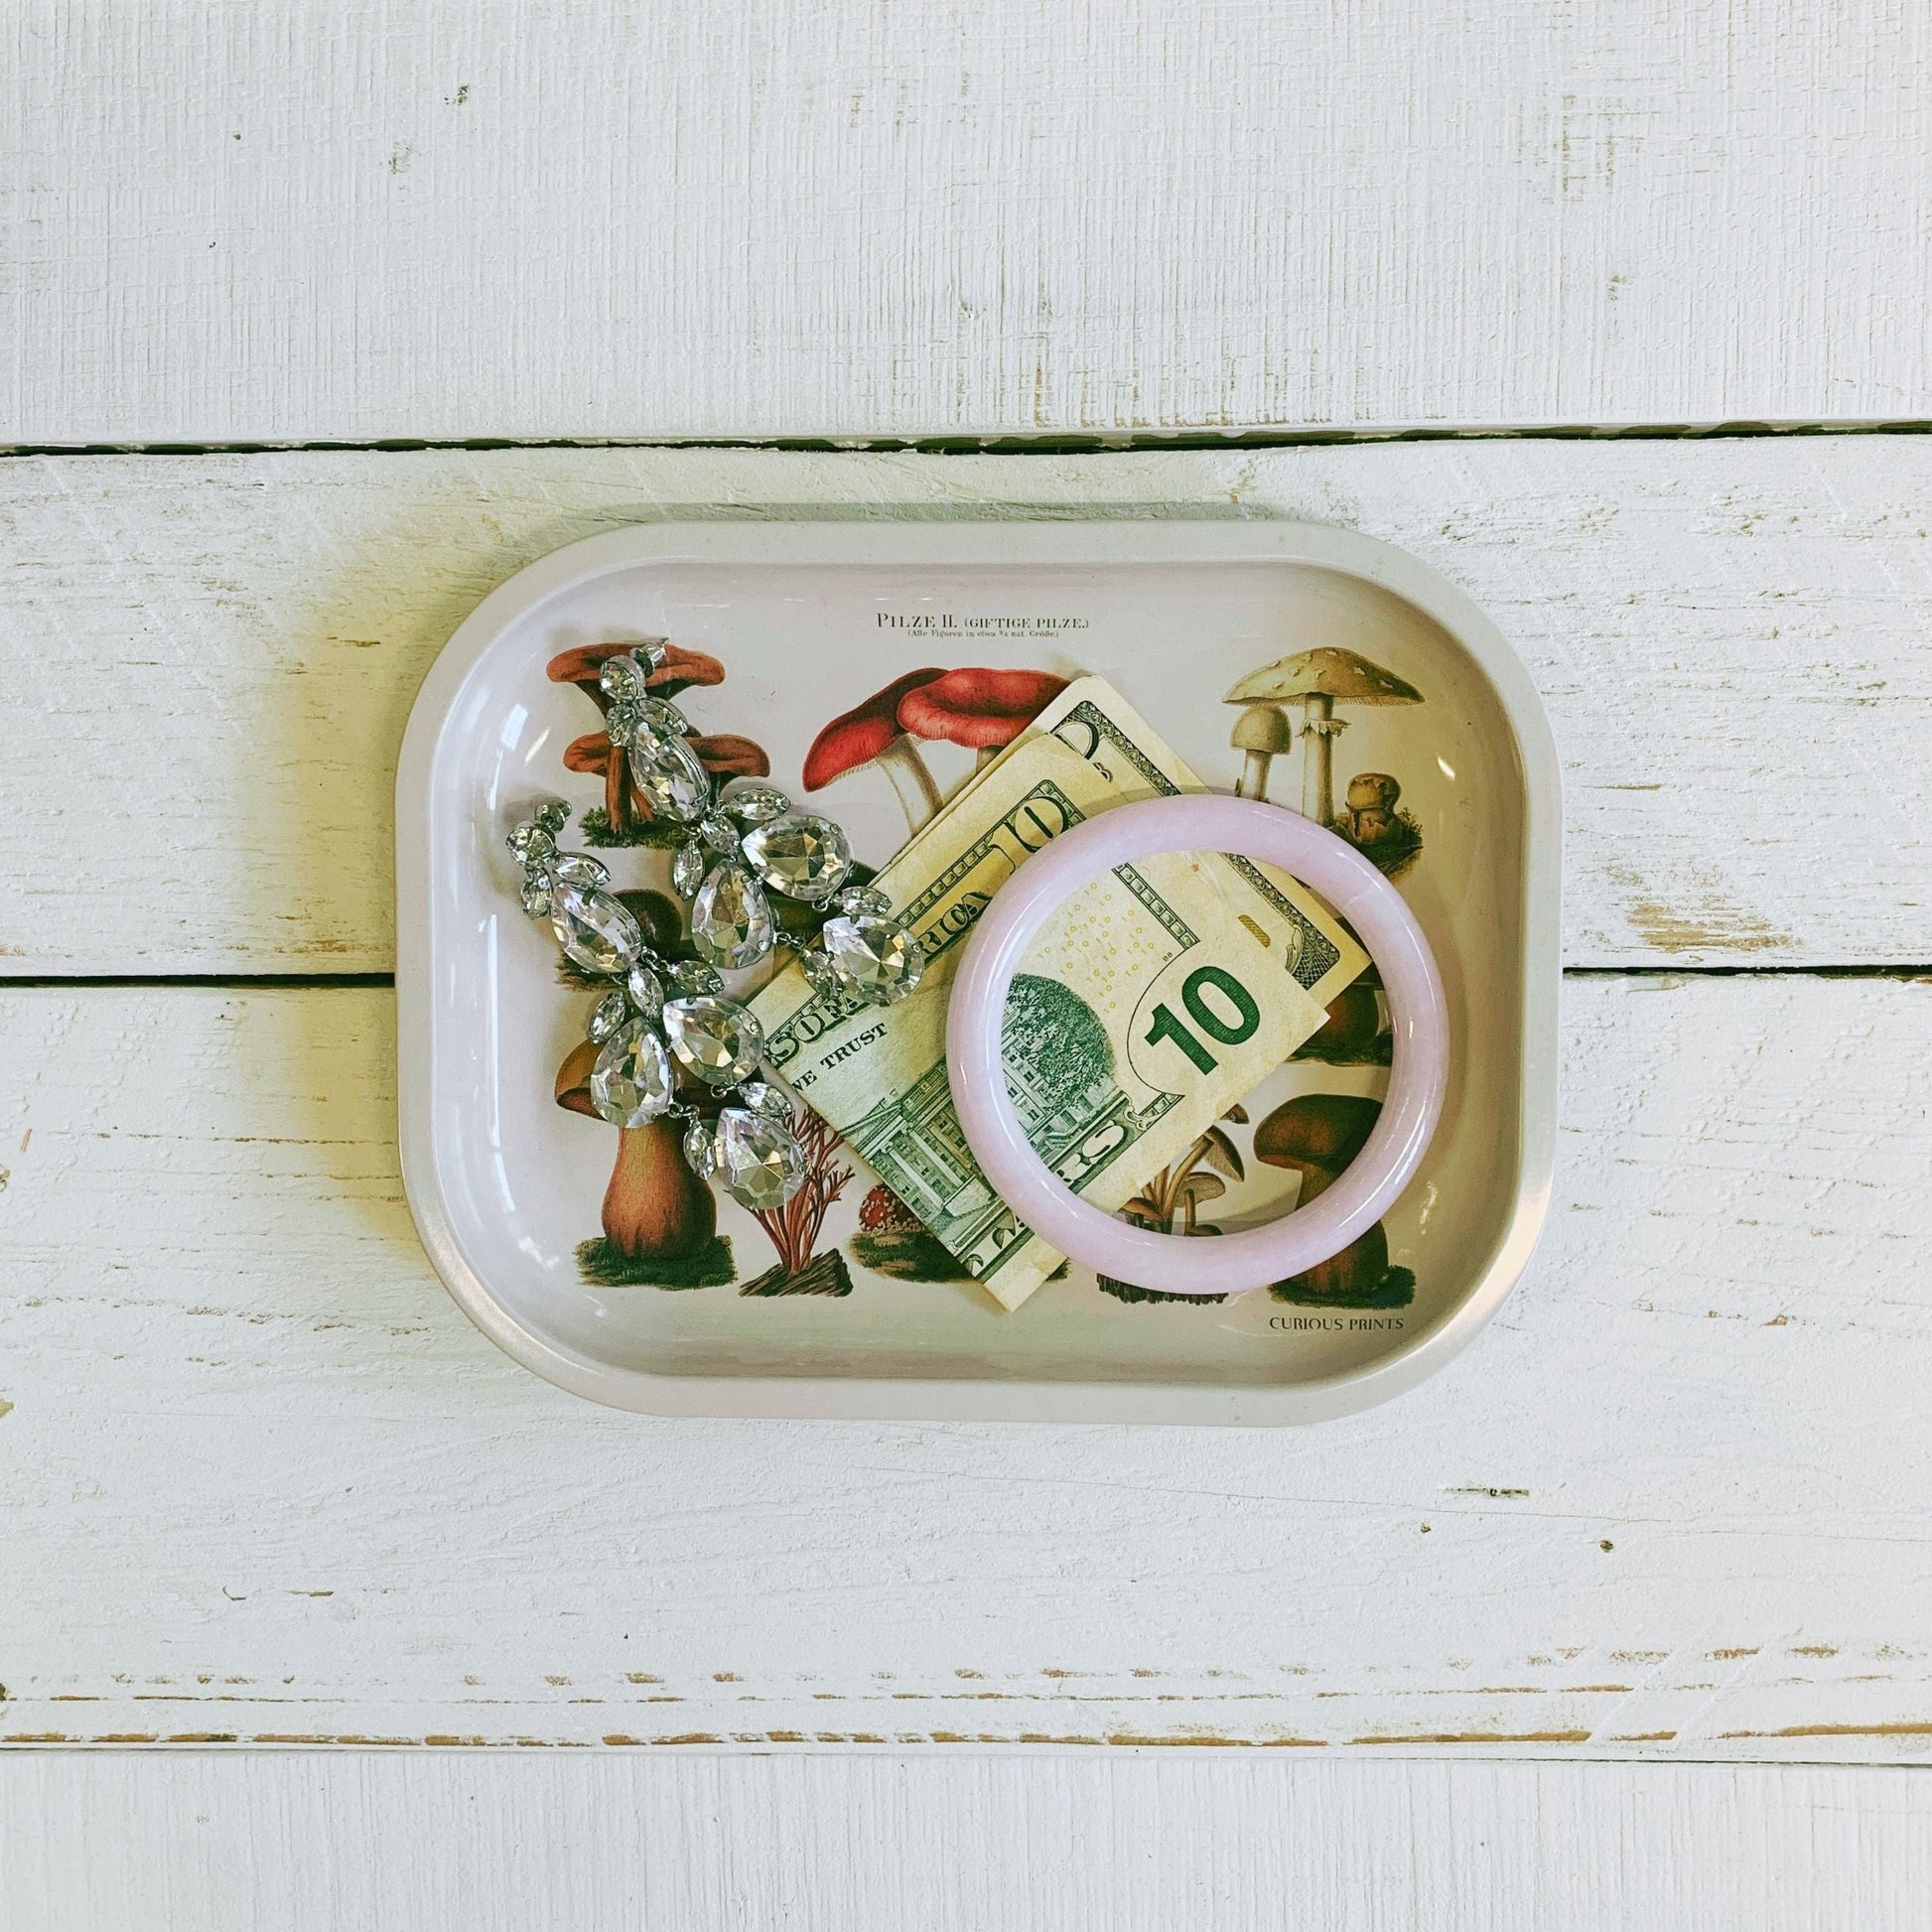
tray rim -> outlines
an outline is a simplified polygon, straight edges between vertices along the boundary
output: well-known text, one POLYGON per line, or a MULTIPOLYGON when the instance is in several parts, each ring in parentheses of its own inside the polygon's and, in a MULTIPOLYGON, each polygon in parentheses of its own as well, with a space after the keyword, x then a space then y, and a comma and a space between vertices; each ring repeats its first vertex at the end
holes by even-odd
POLYGON ((561 1389, 614 1408, 662 1416, 844 1420, 1083 1422, 1270 1426, 1337 1419, 1389 1400, 1438 1372, 1485 1326, 1526 1269, 1548 1211, 1554 1175, 1561 952, 1562 780, 1553 732, 1529 672, 1495 624, 1462 591, 1408 551, 1352 530, 1302 521, 1173 519, 1153 515, 1099 519, 975 518, 971 520, 701 519, 636 523, 570 543, 530 563, 490 591, 464 619, 428 668, 409 713, 396 775, 396 1004, 399 1145, 406 1201, 431 1266, 470 1320, 510 1357, 561 1389), (428 1026, 432 966, 426 918, 431 788, 439 749, 470 671, 508 623, 586 579, 647 563, 994 567, 1239 563, 1311 566, 1357 577, 1410 602, 1452 635, 1491 683, 1514 734, 1524 782, 1521 1149, 1509 1221, 1468 1291, 1434 1322, 1373 1363, 1280 1388, 1201 1381, 1091 1382, 1023 1378, 673 1375, 616 1367, 560 1347, 513 1316, 464 1256, 435 1175, 428 1026))

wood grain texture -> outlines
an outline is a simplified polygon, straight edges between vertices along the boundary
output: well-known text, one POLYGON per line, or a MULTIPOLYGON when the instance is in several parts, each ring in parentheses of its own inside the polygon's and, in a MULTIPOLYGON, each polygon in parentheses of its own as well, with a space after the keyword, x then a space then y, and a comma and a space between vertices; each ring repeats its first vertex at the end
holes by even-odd
POLYGON ((221 1932, 270 1924, 284 1932, 415 1932, 424 1927, 592 1932, 622 1926, 669 1932, 1156 1932, 1211 1924, 1217 1932, 1814 1932, 1822 1926, 1892 1932, 1921 1927, 1932 1875, 1932 1782, 1898 1771, 1822 1768, 1325 1763, 1122 1753, 1108 1760, 972 1753, 946 1758, 270 1755, 183 1752, 167 1758, 48 1753, 0 1760, 0 1857, 15 1922, 39 1932, 221 1932))
POLYGON ((772 0, 729 8, 480 0, 263 7, 193 0, 30 0, 0 20, 0 92, 11 103, 0 201, 0 295, 13 347, 0 389, 0 438, 34 444, 580 437, 651 438, 1282 426, 1897 419, 1932 414, 1932 178, 1926 171, 1932 19, 1918 0, 1609 0, 1287 7, 1265 0, 920 0, 877 8, 772 0))
POLYGON ((1923 1242, 1932 982, 1705 977, 1569 982, 1557 1204, 1540 1255, 1491 1329, 1443 1375, 1391 1407, 1308 1432, 666 1422, 595 1410, 518 1370, 465 1323, 415 1247, 394 1163, 390 996, 378 990, 17 989, 0 1001, 0 1246, 1 1546, 9 1551, 3 1741, 742 1744, 1032 1742, 1271 1746, 1348 1761, 1420 1752, 1917 1761, 1932 1749, 1932 1644, 1924 1609, 1932 1291, 1923 1242))
POLYGON ((1401 543, 1447 574, 1489 612, 1527 662, 1550 707, 1567 772, 1566 953, 1572 965, 1922 963, 1932 959, 1924 873, 1932 853, 1932 794, 1922 753, 1932 726, 1932 438, 1835 438, 1708 443, 1478 443, 1207 455, 993 458, 635 451, 13 460, 0 466, 0 812, 40 863, 24 869, 0 913, 0 969, 15 975, 387 971, 391 962, 390 796, 396 750, 416 683, 473 603, 522 564, 574 538, 641 519, 733 515, 891 517, 1166 514, 1311 517, 1401 543))

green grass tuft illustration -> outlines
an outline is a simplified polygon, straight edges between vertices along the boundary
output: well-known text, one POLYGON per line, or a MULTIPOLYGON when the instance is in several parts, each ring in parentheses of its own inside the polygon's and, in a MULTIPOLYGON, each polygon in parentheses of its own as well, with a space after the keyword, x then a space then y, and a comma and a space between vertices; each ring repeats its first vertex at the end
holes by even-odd
POLYGON ((621 1253, 604 1236, 583 1241, 576 1250, 581 1276, 587 1284, 602 1287, 653 1287, 670 1291, 727 1285, 735 1281, 737 1273, 730 1240, 716 1235, 699 1253, 686 1257, 631 1258, 621 1253))

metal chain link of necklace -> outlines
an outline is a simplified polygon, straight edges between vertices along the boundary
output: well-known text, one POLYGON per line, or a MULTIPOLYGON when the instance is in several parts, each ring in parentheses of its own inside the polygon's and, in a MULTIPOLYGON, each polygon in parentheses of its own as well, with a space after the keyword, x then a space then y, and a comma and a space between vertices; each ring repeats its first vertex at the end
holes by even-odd
POLYGON ((523 869, 522 907, 530 917, 547 918, 566 957, 583 972, 614 983, 590 1016, 588 1037, 601 1048, 589 1083, 592 1106, 619 1128, 637 1128, 666 1115, 687 1120, 683 1156, 702 1180, 721 1175, 734 1197, 754 1212, 783 1207, 804 1181, 806 1161, 792 1130, 792 1102, 759 1074, 764 1054, 763 1031, 747 1007, 724 995, 721 970, 749 970, 771 956, 779 937, 768 895, 774 893, 827 912, 817 941, 803 949, 801 963, 814 988, 878 1007, 890 1006, 915 989, 924 963, 919 942, 878 891, 845 884, 854 867, 848 839, 836 822, 794 809, 785 794, 768 783, 734 781, 721 791, 687 742, 692 730, 675 705, 647 694, 647 679, 665 660, 662 642, 651 639, 604 661, 600 675, 612 754, 624 753, 634 788, 656 817, 687 831, 672 867, 672 885, 688 900, 697 961, 669 962, 648 943, 638 917, 609 889, 610 872, 598 859, 556 845, 571 812, 560 800, 544 804, 505 841, 523 869), (690 1094, 724 1103, 714 1119, 690 1094))

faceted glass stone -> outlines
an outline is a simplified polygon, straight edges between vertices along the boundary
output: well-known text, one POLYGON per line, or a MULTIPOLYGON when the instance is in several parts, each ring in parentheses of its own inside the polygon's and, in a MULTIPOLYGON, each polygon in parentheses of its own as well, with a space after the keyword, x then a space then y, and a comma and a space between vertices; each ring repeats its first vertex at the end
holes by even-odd
POLYGON ((682 737, 668 737, 657 741, 648 756, 633 755, 631 763, 633 785, 656 815, 681 824, 701 819, 709 804, 712 790, 710 777, 682 737))
POLYGON ((711 995, 697 995, 668 1002, 662 1010, 662 1024, 670 1048, 682 1068, 711 1087, 731 1087, 752 1075, 762 1056, 764 1044, 761 1028, 749 1011, 736 1003, 711 995))
POLYGON ((611 976, 626 971, 643 946, 643 935, 635 916, 619 899, 599 890, 560 882, 551 896, 550 915, 558 942, 572 962, 592 973, 611 976))
POLYGON ((682 846, 673 861, 671 878, 674 889, 682 897, 689 898, 695 896, 703 882, 709 862, 704 848, 695 842, 682 846))
POLYGON ((800 965, 809 983, 818 991, 827 991, 839 984, 838 976, 826 951, 821 946, 811 946, 800 955, 800 965))
POLYGON ((730 970, 744 970, 769 956, 775 942, 775 926, 766 896, 756 880, 732 863, 721 861, 703 882, 692 908, 692 935, 697 948, 715 965, 730 970))
POLYGON ((611 875, 608 868, 600 862, 584 854, 565 854, 552 868, 556 879, 579 887, 600 887, 608 884, 611 875))
POLYGON ((630 1011, 623 992, 614 990, 603 998, 591 1015, 587 1030, 590 1040, 597 1043, 603 1043, 612 1037, 629 1019, 630 1011))
POLYGON ((793 1120, 793 1108, 789 1097, 780 1089, 762 1080, 749 1080, 741 1087, 739 1098, 744 1106, 764 1118, 788 1124, 793 1120))
POLYGON ((756 826, 783 816, 791 809, 788 797, 775 787, 762 784, 746 785, 723 800, 723 808, 743 825, 756 826))
POLYGON ((621 703, 613 706, 605 718, 605 732, 611 744, 620 749, 628 749, 636 738, 638 725, 638 714, 629 704, 621 703))
POLYGON ((688 736, 691 728, 681 711, 668 701, 649 696, 640 696, 630 707, 633 714, 633 737, 648 749, 655 749, 657 742, 667 738, 681 738, 688 736))
POLYGON ((534 815, 538 828, 553 839, 567 823, 570 815, 569 807, 560 799, 552 799, 541 805, 534 815))
POLYGON ((674 1093, 674 1079, 669 1058, 661 1037, 642 1020, 631 1020, 604 1044, 593 1069, 589 1090, 593 1105, 603 1118, 621 1128, 640 1127, 668 1111, 674 1093))
POLYGON ((841 910, 853 915, 882 914, 891 910, 891 901, 885 895, 870 887, 860 886, 850 888, 840 894, 837 901, 841 910))
POLYGON ((643 694, 647 672, 631 651, 612 655, 600 667, 600 686, 605 695, 621 706, 643 694))
POLYGON ((700 961, 689 960, 678 962, 671 970, 670 977, 673 985, 680 994, 713 994, 722 990, 723 980, 717 969, 700 961))
POLYGON ((655 1022, 664 1002, 664 991, 661 980, 650 965, 641 961, 631 967, 626 977, 624 990, 631 1008, 647 1020, 655 1022))
POLYGON ((523 861, 551 857, 556 851, 554 838, 533 819, 518 824, 506 837, 505 844, 515 857, 523 861))
POLYGON ((720 811, 712 810, 697 827, 699 837, 715 852, 736 857, 743 834, 741 828, 720 811))
POLYGON ((715 1132, 711 1125, 701 1118, 692 1120, 683 1138, 683 1152, 688 1165, 698 1177, 708 1181, 716 1172, 718 1164, 715 1132))
POLYGON ((924 955, 914 934, 895 917, 869 913, 839 916, 827 921, 820 937, 842 987, 872 1006, 890 1006, 915 989, 923 971, 924 955))
POLYGON ((745 836, 743 852, 770 889, 808 902, 822 902, 838 890, 851 870, 852 856, 844 830, 828 819, 810 814, 790 814, 756 827, 745 836))
POLYGON ((804 1152, 788 1127, 742 1108, 728 1107, 721 1114, 716 1134, 717 1159, 731 1193, 744 1205, 755 1212, 780 1209, 797 1192, 805 1178, 804 1152))
POLYGON ((546 874, 534 870, 526 879, 521 891, 520 899, 522 909, 530 917, 548 917, 552 910, 552 896, 546 874))

